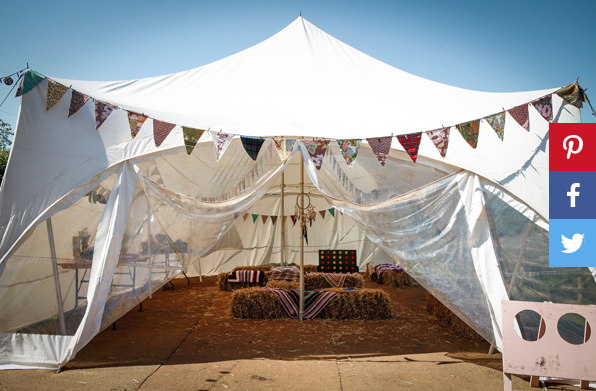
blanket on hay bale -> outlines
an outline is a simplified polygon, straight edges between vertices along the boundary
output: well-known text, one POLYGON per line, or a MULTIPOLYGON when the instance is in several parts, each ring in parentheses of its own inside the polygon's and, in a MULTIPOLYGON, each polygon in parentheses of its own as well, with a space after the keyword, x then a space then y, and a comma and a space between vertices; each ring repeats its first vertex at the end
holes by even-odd
MULTIPOLYGON (((256 283, 242 282, 228 283, 229 273, 220 273, 218 276, 217 285, 221 291, 232 291, 238 289, 244 289, 242 288, 265 286, 269 282, 271 274, 271 268, 279 266, 280 265, 271 264, 273 265, 245 266, 239 266, 234 268, 233 271, 262 271, 260 279, 263 279, 256 283)), ((310 272, 316 272, 317 265, 304 265, 304 269, 305 273, 310 272)), ((297 287, 283 285, 279 287, 288 288, 295 288, 297 287)), ((278 281, 278 283, 283 283, 283 281, 278 281)))
POLYGON ((480 341, 485 340, 474 330, 431 294, 427 291, 426 296, 426 304, 424 308, 428 313, 436 317, 440 322, 442 324, 449 327, 460 334, 473 340, 480 341))
MULTIPOLYGON (((334 275, 340 275, 342 285, 338 287, 345 287, 362 288, 364 284, 364 280, 362 275, 356 273, 350 274, 343 274, 336 273, 331 276, 326 276, 330 273, 320 273, 317 272, 313 273, 309 273, 304 275, 304 286, 306 291, 336 287, 329 282, 329 278, 333 281, 338 282, 334 275)), ((299 282, 275 281, 270 279, 265 286, 272 288, 287 289, 299 289, 299 282)))
MULTIPOLYGON (((278 264, 269 264, 269 265, 247 266, 238 266, 233 269, 234 270, 254 270, 267 271, 271 270, 271 268, 281 266, 278 264)), ((317 265, 304 265, 304 272, 316 272, 317 270, 317 265)), ((285 264, 284 267, 292 266, 295 267, 299 268, 299 265, 293 264, 285 264)))
MULTIPOLYGON (((388 294, 378 289, 358 289, 346 290, 342 288, 323 289, 324 293, 336 293, 330 297, 322 308, 315 308, 320 303, 316 303, 314 308, 318 312, 312 316, 319 319, 350 320, 385 320, 394 318, 390 300, 388 294)), ((254 319, 272 319, 289 317, 288 313, 278 295, 270 289, 258 288, 248 288, 235 291, 232 300, 232 313, 234 317, 254 319)), ((305 304, 305 315, 307 309, 305 304)))
POLYGON ((392 287, 411 286, 412 284, 412 278, 399 266, 391 264, 383 264, 375 265, 367 264, 367 268, 366 275, 369 280, 374 282, 392 287))

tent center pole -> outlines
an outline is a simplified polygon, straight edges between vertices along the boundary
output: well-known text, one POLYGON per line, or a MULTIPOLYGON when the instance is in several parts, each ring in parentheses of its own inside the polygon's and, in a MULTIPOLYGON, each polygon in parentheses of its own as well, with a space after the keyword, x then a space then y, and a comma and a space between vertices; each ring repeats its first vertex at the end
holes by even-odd
POLYGON ((152 285, 152 268, 153 264, 152 249, 152 245, 151 224, 152 214, 150 208, 149 209, 149 213, 147 225, 148 225, 148 255, 149 277, 149 293, 150 291, 149 298, 153 300, 152 293, 153 292, 152 285))
POLYGON ((285 174, 286 173, 282 172, 281 177, 281 262, 281 266, 284 266, 285 262, 285 226, 284 222, 285 218, 284 214, 285 204, 285 174))
POLYGON ((53 272, 55 284, 56 295, 58 310, 58 317, 59 321, 60 331, 62 335, 66 335, 66 329, 62 299, 61 288, 59 278, 59 274, 58 270, 57 261, 54 238, 53 230, 51 220, 49 217, 46 221, 48 236, 49 245, 51 254, 53 272))
MULTIPOLYGON (((304 230, 301 236, 300 261, 300 295, 299 316, 299 320, 303 322, 304 310, 304 271, 303 267, 304 261, 304 230)), ((301 212, 302 216, 305 213, 304 208, 304 160, 302 156, 301 163, 301 173, 300 178, 301 192, 301 212)))

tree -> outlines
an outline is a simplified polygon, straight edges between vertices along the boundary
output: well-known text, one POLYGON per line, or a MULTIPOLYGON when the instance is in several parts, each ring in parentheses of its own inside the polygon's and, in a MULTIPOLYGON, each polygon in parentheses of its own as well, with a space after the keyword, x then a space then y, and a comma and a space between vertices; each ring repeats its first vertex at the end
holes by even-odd
POLYGON ((12 143, 11 138, 14 134, 10 125, 6 122, 0 119, 0 182, 2 181, 8 160, 10 152, 10 148, 12 143))

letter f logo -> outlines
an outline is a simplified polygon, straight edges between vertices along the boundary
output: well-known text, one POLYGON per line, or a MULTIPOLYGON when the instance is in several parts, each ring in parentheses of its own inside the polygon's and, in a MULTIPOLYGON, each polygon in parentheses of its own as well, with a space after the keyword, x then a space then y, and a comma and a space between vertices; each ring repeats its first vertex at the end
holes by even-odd
POLYGON ((576 183, 572 184, 569 192, 567 192, 567 196, 571 197, 570 198, 571 207, 575 207, 575 197, 580 195, 580 193, 575 191, 575 189, 580 187, 580 183, 576 183))

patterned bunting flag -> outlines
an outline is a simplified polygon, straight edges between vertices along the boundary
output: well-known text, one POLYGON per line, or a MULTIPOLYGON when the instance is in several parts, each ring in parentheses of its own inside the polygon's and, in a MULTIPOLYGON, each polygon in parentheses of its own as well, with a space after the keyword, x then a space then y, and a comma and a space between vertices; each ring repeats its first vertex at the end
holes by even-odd
POLYGON ((541 116, 550 123, 553 119, 553 111, 552 98, 552 94, 533 101, 531 103, 541 115, 541 116))
POLYGON ((267 219, 269 216, 265 215, 261 215, 261 216, 263 223, 266 223, 267 219))
POLYGON ((243 146, 245 150, 251 158, 252 160, 256 160, 263 144, 265 139, 259 137, 241 136, 241 141, 243 146))
POLYGON ((421 141, 421 132, 415 133, 402 135, 398 135, 397 138, 400 143, 414 162, 416 162, 417 157, 420 143, 421 141))
POLYGON ((457 125, 456 126, 464 139, 474 150, 477 146, 479 134, 479 124, 480 126, 479 120, 475 120, 457 125))
POLYGON ((296 141, 295 139, 286 139, 272 138, 274 144, 279 156, 282 163, 285 163, 290 156, 294 145, 296 141))
POLYGON ((255 223, 259 215, 257 214, 251 214, 252 220, 253 218, 253 223, 255 223))
POLYGON ((271 220, 273 224, 274 225, 275 225, 277 220, 278 216, 270 216, 271 220))
POLYGON ((214 131, 210 131, 212 138, 216 160, 218 162, 225 152, 227 148, 233 139, 233 135, 218 132, 214 131))
POLYGON ((74 114, 85 105, 89 98, 90 97, 86 95, 79 92, 75 90, 72 90, 71 100, 70 105, 68 117, 72 116, 74 114))
POLYGON ((328 209, 328 210, 333 217, 335 217, 335 208, 332 208, 328 209))
POLYGON ((244 221, 246 221, 247 217, 251 214, 248 213, 245 213, 243 217, 244 221))
POLYGON ((500 112, 502 113, 495 114, 484 118, 491 127, 496 133, 501 140, 503 141, 504 137, 504 132, 506 113, 504 112, 500 112))
POLYGON ((515 120, 517 123, 529 132, 530 128, 530 124, 529 115, 527 104, 522 105, 518 106, 511 109, 508 112, 515 120))
POLYGON ((128 114, 128 120, 132 138, 134 139, 140 130, 142 126, 148 117, 144 115, 132 112, 127 112, 128 114))
POLYGON ((113 105, 109 103, 98 100, 95 100, 95 121, 96 119, 95 128, 96 130, 101 126, 113 111, 117 109, 117 106, 113 105))
POLYGON ((64 95, 69 89, 69 88, 50 79, 48 81, 47 100, 46 111, 53 107, 64 95))
POLYGON ((194 148, 204 132, 204 130, 190 127, 182 126, 186 151, 188 155, 191 155, 194 148))
POLYGON ((447 153, 448 143, 449 141, 450 127, 439 129, 425 132, 429 137, 439 152, 442 157, 445 158, 447 153))
POLYGON ((577 79, 575 82, 567 86, 562 88, 555 93, 569 103, 579 108, 583 108, 583 102, 588 102, 585 96, 584 91, 579 85, 577 79))
POLYGON ((169 123, 164 121, 153 119, 154 140, 156 147, 159 147, 165 140, 172 130, 176 125, 176 124, 169 123))
POLYGON ((325 218, 326 210, 321 210, 323 211, 319 211, 319 212, 323 219, 325 218))
POLYGON ((316 140, 312 141, 302 141, 307 150, 307 151, 311 158, 317 170, 320 170, 325 153, 329 143, 329 140, 316 140))
POLYGON ((350 169, 351 169, 355 160, 357 156, 361 141, 360 139, 353 139, 349 140, 343 139, 345 140, 337 140, 339 147, 341 153, 346 162, 350 169))
POLYGON ((18 88, 15 97, 19 97, 25 94, 34 88, 44 80, 45 80, 45 76, 42 75, 28 68, 24 73, 21 83, 18 88))
POLYGON ((382 138, 368 138, 367 141, 373 152, 376 156, 381 165, 384 166, 391 147, 392 137, 384 137, 382 138))

